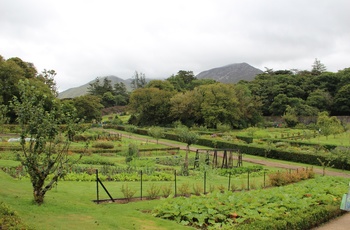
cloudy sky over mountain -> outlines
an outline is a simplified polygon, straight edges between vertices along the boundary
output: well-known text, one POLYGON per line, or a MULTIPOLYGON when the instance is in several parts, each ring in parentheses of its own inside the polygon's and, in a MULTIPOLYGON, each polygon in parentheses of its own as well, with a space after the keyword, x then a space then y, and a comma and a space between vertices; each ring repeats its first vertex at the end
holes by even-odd
POLYGON ((333 73, 350 66, 350 13, 350 1, 346 0, 195 0, 178 0, 174 1, 160 0, 0 0, 0 53, 4 58, 19 57, 25 61, 34 63, 40 73, 44 69, 54 69, 57 73, 56 80, 60 91, 87 83, 99 76, 114 75, 125 79, 132 77, 135 71, 141 72, 150 78, 166 78, 180 70, 191 70, 196 74, 205 70, 229 64, 244 62, 262 70, 266 67, 274 69, 304 69, 309 70, 316 57, 333 73))

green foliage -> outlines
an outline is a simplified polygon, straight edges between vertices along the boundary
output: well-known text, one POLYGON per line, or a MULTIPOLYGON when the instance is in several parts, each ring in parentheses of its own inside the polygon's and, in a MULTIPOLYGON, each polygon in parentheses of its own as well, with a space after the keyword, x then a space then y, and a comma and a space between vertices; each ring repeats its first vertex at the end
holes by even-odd
POLYGON ((109 159, 107 158, 102 157, 99 155, 94 154, 90 156, 86 156, 81 159, 79 163, 83 164, 100 165, 115 165, 115 163, 109 159))
POLYGON ((3 202, 0 202, 0 229, 29 229, 29 227, 24 224, 21 219, 16 212, 11 209, 8 205, 3 202))
POLYGON ((219 132, 224 133, 229 132, 231 129, 230 125, 226 124, 224 124, 218 123, 216 128, 219 132))
POLYGON ((114 148, 114 144, 110 142, 97 142, 93 144, 92 147, 95 148, 108 149, 112 149, 114 148))
POLYGON ((188 183, 183 183, 179 186, 178 187, 178 194, 182 196, 188 196, 186 197, 190 196, 191 192, 190 191, 190 184, 188 183))
POLYGON ((139 152, 138 147, 136 144, 130 143, 129 146, 127 155, 125 161, 126 159, 126 163, 130 163, 135 157, 137 157, 139 152))
POLYGON ((151 127, 150 129, 149 127, 148 134, 148 135, 156 139, 157 140, 157 144, 158 144, 158 140, 164 137, 164 129, 160 127, 151 127))
POLYGON ((201 184, 197 183, 196 183, 194 184, 193 185, 193 190, 194 194, 198 196, 202 194, 203 194, 204 190, 203 186, 201 184))
POLYGON ((283 186, 288 184, 293 183, 312 178, 314 178, 315 173, 314 173, 312 168, 310 169, 303 169, 305 168, 291 171, 283 171, 281 172, 279 171, 271 173, 268 174, 269 179, 271 187, 272 186, 283 186))
POLYGON ((160 192, 160 187, 159 187, 152 183, 147 190, 148 196, 151 199, 155 199, 159 196, 160 192))
POLYGON ((101 108, 102 110, 103 106, 101 103, 101 99, 99 97, 92 95, 83 95, 85 96, 80 96, 73 99, 73 103, 77 113, 77 116, 81 119, 83 119, 88 122, 93 122, 91 121, 100 122, 102 118, 101 108))
POLYGON ((46 193, 64 174, 65 169, 75 162, 67 156, 70 143, 70 137, 72 133, 78 132, 79 126, 76 119, 68 114, 61 114, 60 106, 57 102, 53 101, 53 105, 50 110, 45 110, 44 101, 40 99, 47 97, 40 91, 36 91, 36 87, 31 85, 29 81, 19 83, 20 94, 19 98, 14 97, 12 106, 17 116, 17 120, 21 129, 21 142, 22 152, 20 155, 22 165, 24 166, 30 177, 33 188, 34 201, 38 204, 42 204, 46 193), (46 182, 46 179, 51 175, 53 175, 50 181, 46 182), (60 127, 61 124, 67 124, 64 128, 60 127))
POLYGON ((170 99, 173 93, 165 90, 161 90, 157 88, 140 88, 133 91, 130 97, 130 101, 129 106, 130 110, 136 115, 137 115, 132 123, 139 125, 165 125, 170 123, 169 115, 170 105, 170 99))
POLYGON ((180 92, 184 92, 184 91, 193 89, 194 88, 193 81, 196 80, 195 75, 194 77, 193 71, 189 71, 181 70, 175 75, 173 75, 166 80, 171 83, 176 90, 180 92))
POLYGON ((234 175, 242 174, 250 172, 259 172, 263 170, 263 166, 259 165, 255 165, 253 166, 249 166, 233 168, 226 168, 228 169, 222 168, 217 170, 217 173, 222 176, 228 176, 229 174, 234 175))
POLYGON ((186 127, 178 127, 175 129, 175 133, 178 135, 179 141, 183 142, 187 144, 186 153, 184 161, 184 165, 183 170, 184 175, 188 175, 189 174, 188 167, 189 162, 188 161, 189 146, 195 143, 196 143, 199 136, 198 134, 192 131, 191 131, 186 127))
POLYGON ((128 132, 132 133, 136 133, 137 129, 137 126, 133 125, 125 125, 124 128, 125 131, 128 132))
POLYGON ((128 100, 129 100, 129 95, 126 88, 125 84, 123 82, 119 82, 114 85, 114 89, 113 87, 110 79, 106 78, 103 79, 102 83, 98 77, 94 82, 89 84, 88 90, 90 94, 99 97, 101 100, 101 102, 105 108, 112 107, 118 105, 126 105, 128 100))
POLYGON ((130 188, 129 187, 127 184, 123 184, 121 188, 121 192, 123 193, 125 199, 126 198, 129 202, 131 198, 135 195, 136 192, 137 191, 130 188))
POLYGON ((317 124, 319 127, 321 131, 321 134, 325 135, 327 137, 332 134, 334 135, 337 134, 342 133, 344 130, 343 125, 342 127, 340 120, 333 116, 331 117, 329 117, 327 112, 320 112, 317 119, 317 124))
POLYGON ((161 190, 163 197, 167 198, 168 197, 170 196, 172 192, 172 188, 171 185, 163 185, 161 188, 161 190))
POLYGON ((269 190, 254 190, 247 192, 234 193, 230 192, 218 193, 211 193, 205 196, 192 196, 189 198, 180 197, 175 199, 170 199, 153 209, 154 216, 175 221, 181 224, 203 229, 219 227, 225 229, 277 229, 294 229, 309 229, 339 214, 339 207, 342 195, 347 188, 348 179, 342 178, 321 177, 315 179, 282 187, 267 189, 269 190))
POLYGON ((9 117, 7 115, 8 109, 6 105, 0 104, 0 133, 3 133, 4 129, 4 124, 7 124, 9 121, 9 117))
POLYGON ((295 127, 298 123, 298 119, 297 114, 294 107, 293 109, 292 107, 288 105, 286 109, 285 113, 282 117, 287 125, 287 127, 295 127))

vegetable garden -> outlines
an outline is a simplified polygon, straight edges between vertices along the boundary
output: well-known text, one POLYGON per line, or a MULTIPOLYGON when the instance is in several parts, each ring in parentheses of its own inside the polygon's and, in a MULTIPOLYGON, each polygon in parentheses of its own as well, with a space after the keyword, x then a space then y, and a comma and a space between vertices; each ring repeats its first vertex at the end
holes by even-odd
MULTIPOLYGON (((301 167, 297 170, 287 170, 252 164, 245 162, 239 167, 212 167, 204 156, 198 157, 194 151, 189 154, 189 164, 191 168, 189 176, 184 176, 183 172, 184 150, 156 143, 148 136, 146 141, 132 139, 130 134, 119 129, 112 134, 109 130, 91 129, 77 138, 70 148, 70 154, 73 159, 79 155, 88 140, 90 147, 78 164, 68 169, 55 188, 56 192, 51 195, 47 203, 53 202, 54 197, 60 197, 74 204, 77 197, 81 196, 83 200, 78 199, 80 205, 99 210, 115 210, 119 208, 106 203, 101 204, 102 209, 92 205, 96 195, 96 169, 99 173, 99 178, 114 198, 124 200, 122 208, 136 210, 142 213, 138 223, 136 228, 143 226, 149 221, 160 229, 167 229, 191 227, 205 229, 233 229, 309 229, 343 213, 339 209, 342 194, 347 192, 348 179, 315 175, 312 168, 320 164, 316 162, 308 167, 301 167), (146 200, 142 202, 131 202, 134 198, 146 200), (72 198, 63 198, 61 193, 67 193, 72 198), (68 188, 76 185, 79 189, 68 188), (87 195, 82 194, 88 190, 87 195)), ((298 138, 306 145, 294 143, 298 132, 294 135, 294 140, 276 138, 257 133, 248 134, 249 130, 245 133, 235 134, 230 133, 202 134, 195 147, 199 149, 234 147, 244 154, 253 152, 264 157, 272 157, 288 150, 290 155, 302 149, 305 155, 299 156, 314 155, 318 157, 332 153, 326 148, 313 149, 312 139, 298 138)), ((5 142, 9 137, 4 136, 0 148, 1 186, 7 188, 0 193, 6 197, 2 210, 9 215, 16 215, 30 228, 45 229, 40 223, 29 224, 29 210, 20 206, 16 200, 10 196, 29 182, 27 173, 18 160, 19 144, 15 142, 5 142), (10 189, 11 185, 18 189, 10 189), (19 211, 15 213, 11 208, 19 211)), ((115 225, 114 220, 87 212, 95 218, 106 222, 100 225, 108 228, 125 229, 128 223, 124 223, 121 216, 117 218, 121 222, 119 227, 115 225)), ((176 135, 170 132, 165 133, 165 138, 176 139, 176 135)), ((100 190, 100 198, 108 200, 107 194, 100 190)), ((135 133, 144 134, 142 129, 135 129, 135 133)), ((238 154, 231 157, 238 161, 238 154)), ((91 230, 95 225, 84 227, 91 230)), ((70 206, 61 206, 64 210, 70 206)), ((36 207, 34 212, 41 212, 36 207)), ((133 218, 126 215, 125 219, 133 218)), ((321 138, 315 137, 316 142, 321 138)), ((23 190, 28 190, 25 185, 23 190)))

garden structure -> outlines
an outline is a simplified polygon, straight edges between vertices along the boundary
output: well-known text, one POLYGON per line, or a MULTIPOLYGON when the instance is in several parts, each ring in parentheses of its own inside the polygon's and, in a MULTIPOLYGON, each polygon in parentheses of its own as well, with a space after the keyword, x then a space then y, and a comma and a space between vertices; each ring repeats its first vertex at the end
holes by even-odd
POLYGON ((228 168, 239 167, 243 166, 243 159, 242 154, 239 150, 233 149, 197 149, 196 152, 194 163, 194 168, 195 168, 199 167, 200 161, 200 156, 201 154, 205 154, 205 163, 206 165, 210 165, 210 158, 212 155, 212 161, 211 159, 212 164, 212 168, 217 168, 219 167, 218 156, 222 157, 222 162, 220 167, 223 168, 228 168), (233 165, 234 155, 235 154, 237 154, 237 162, 236 166, 233 165))

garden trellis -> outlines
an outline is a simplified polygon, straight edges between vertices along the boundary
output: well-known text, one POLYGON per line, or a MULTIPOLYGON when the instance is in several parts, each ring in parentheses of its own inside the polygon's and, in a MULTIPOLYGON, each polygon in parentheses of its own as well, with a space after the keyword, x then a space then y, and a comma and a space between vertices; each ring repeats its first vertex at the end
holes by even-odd
POLYGON ((212 162, 211 164, 213 168, 217 168, 219 167, 218 156, 222 157, 221 169, 222 168, 226 168, 239 167, 243 166, 243 159, 242 155, 243 155, 239 150, 235 149, 197 149, 195 158, 194 163, 194 168, 195 168, 199 167, 200 163, 200 156, 201 154, 205 154, 205 164, 210 166, 210 162, 212 162), (234 159, 234 155, 236 155, 237 163, 234 167, 233 163, 234 159), (209 159, 212 157, 212 160, 209 159))

